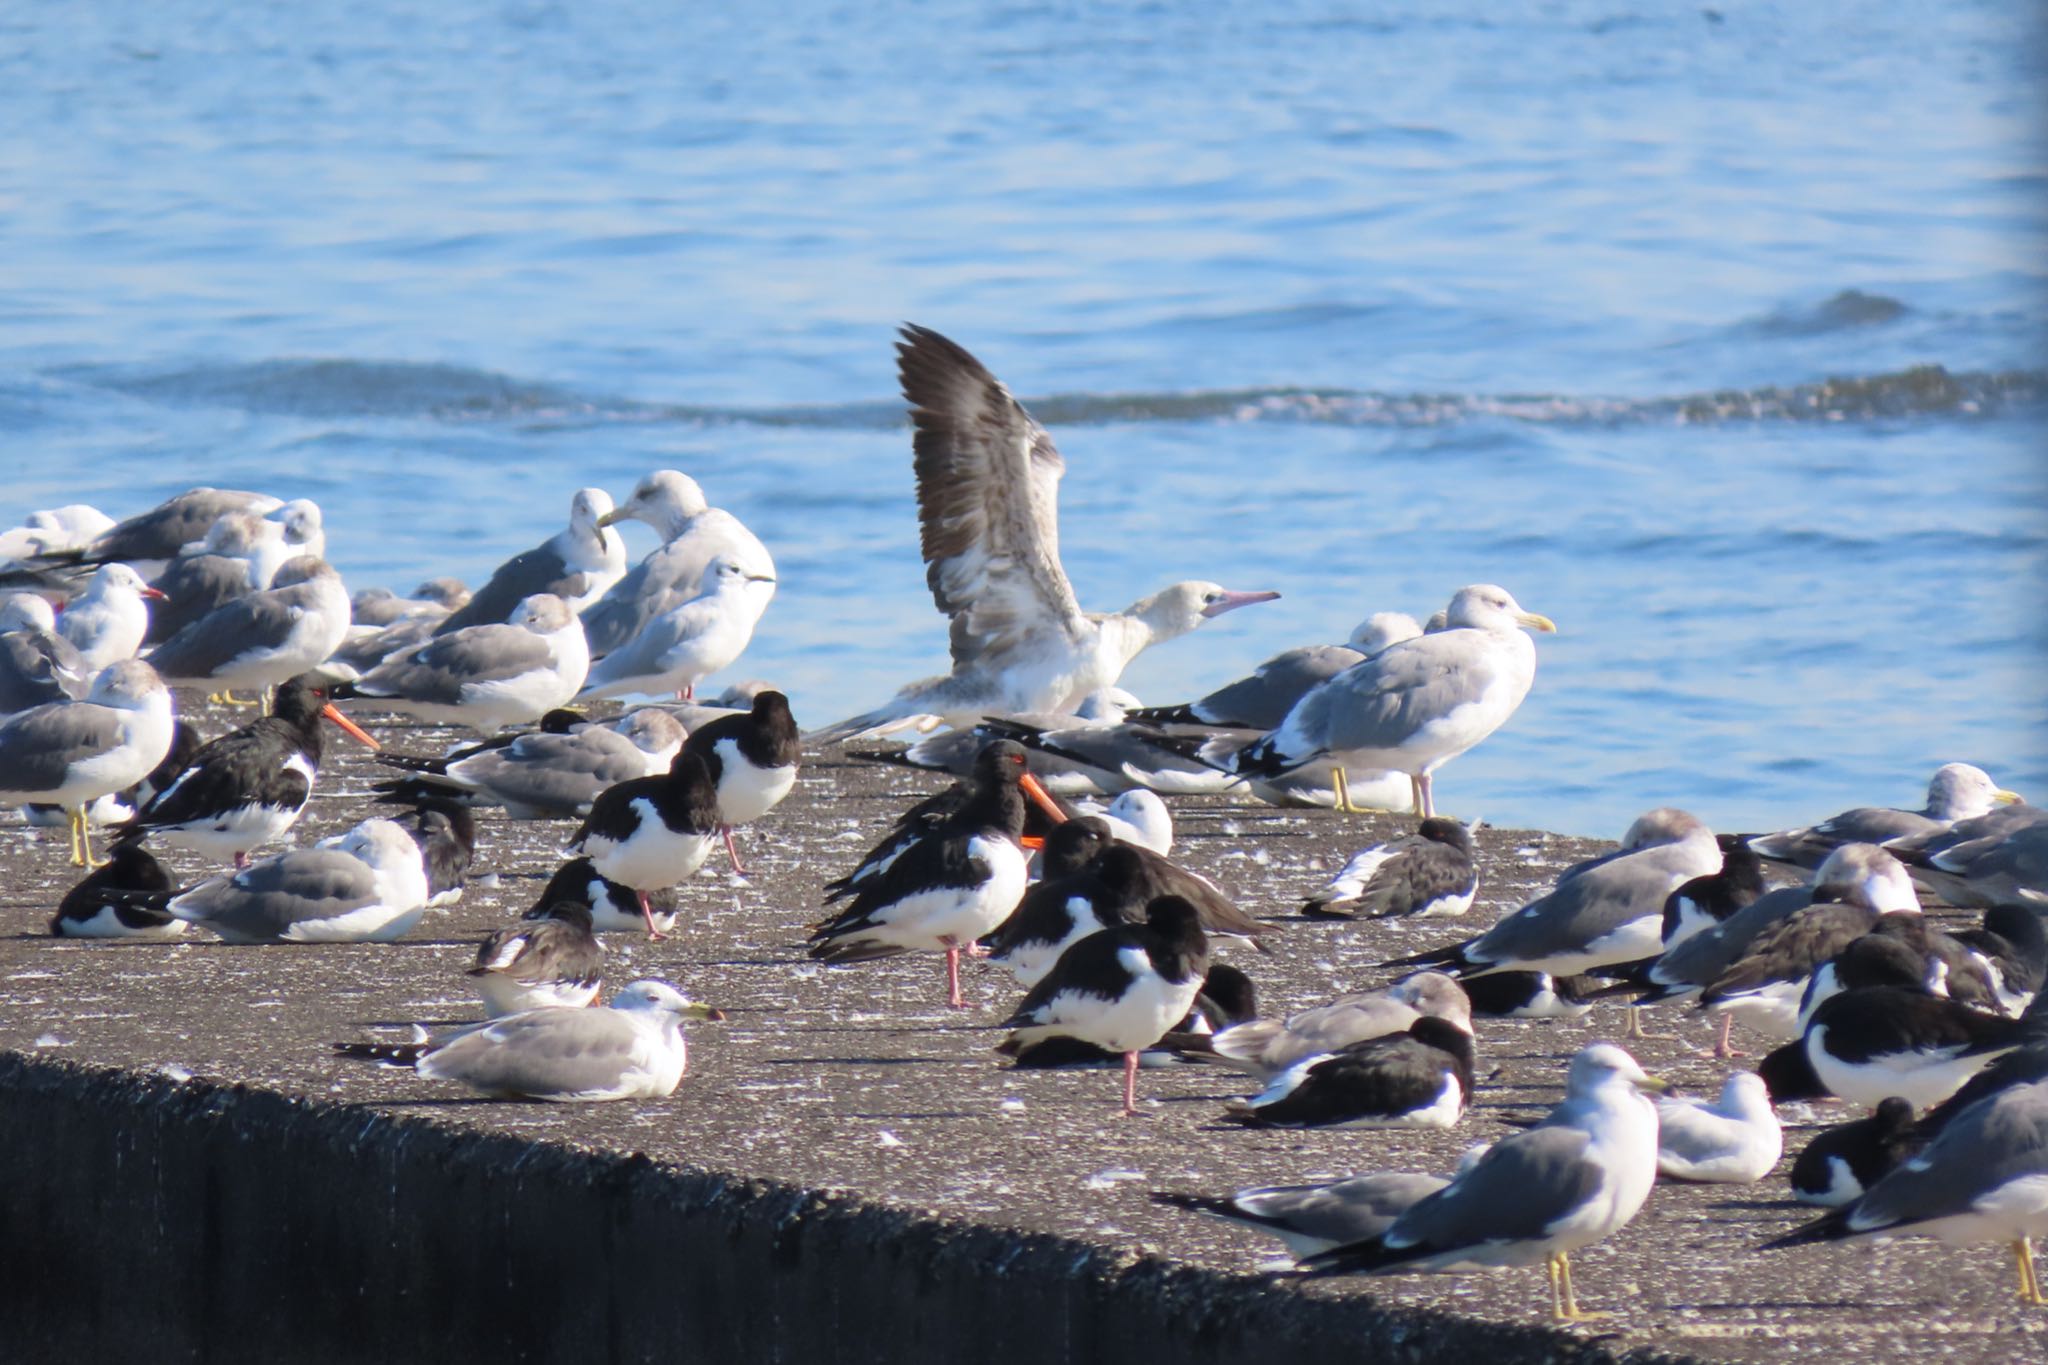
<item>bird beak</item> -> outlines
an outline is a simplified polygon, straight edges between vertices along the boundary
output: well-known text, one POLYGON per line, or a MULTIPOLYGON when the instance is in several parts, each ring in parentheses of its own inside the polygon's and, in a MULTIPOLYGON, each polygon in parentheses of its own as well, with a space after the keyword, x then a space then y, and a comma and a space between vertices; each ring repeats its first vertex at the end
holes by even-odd
POLYGON ((1542 633, 1557 633, 1557 627, 1548 617, 1535 613, 1517 612, 1514 619, 1521 626, 1542 633))
POLYGON ((1019 776, 1019 784, 1029 798, 1050 816, 1055 823, 1064 823, 1068 817, 1065 812, 1040 783, 1036 777, 1027 771, 1019 776))
POLYGON ((751 574, 746 576, 748 581, 752 582, 769 583, 773 583, 777 582, 776 578, 772 576, 762 575, 753 575, 751 574))
POLYGON ((1657 1076, 1645 1074, 1634 1082, 1637 1089, 1662 1094, 1675 1092, 1676 1088, 1671 1082, 1657 1076))
POLYGON ((169 600, 168 594, 161 590, 152 586, 144 586, 138 593, 143 598, 153 600, 169 600))
POLYGON ((1202 608, 1200 615, 1206 618, 1213 618, 1241 607, 1278 599, 1280 595, 1277 591, 1239 592, 1225 591, 1219 600, 1202 608))
POLYGON ((1019 842, 1025 849, 1036 852, 1044 848, 1045 840, 1041 836, 1025 835, 1020 837, 1019 842))
POLYGON ((620 521, 629 519, 630 513, 628 507, 619 507, 600 516, 597 520, 596 524, 600 529, 609 527, 620 521))
POLYGON ((358 726, 330 702, 322 707, 321 714, 324 718, 334 723, 353 738, 374 752, 381 749, 380 743, 358 726))
POLYGON ((680 1012, 683 1018, 699 1021, 723 1021, 727 1018, 723 1011, 715 1007, 693 1002, 680 1012))
POLYGON ((1991 799, 1994 804, 2025 804, 2025 799, 2018 793, 2004 789, 1999 789, 1992 793, 1991 799))

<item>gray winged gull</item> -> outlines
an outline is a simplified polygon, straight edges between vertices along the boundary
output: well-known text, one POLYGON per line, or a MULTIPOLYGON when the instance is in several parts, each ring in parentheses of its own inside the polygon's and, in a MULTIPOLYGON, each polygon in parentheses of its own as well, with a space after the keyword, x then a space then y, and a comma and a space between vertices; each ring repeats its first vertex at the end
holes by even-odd
POLYGON ((215 933, 226 942, 237 944, 387 942, 399 938, 419 921, 430 894, 419 846, 401 825, 388 819, 371 818, 310 848, 290 850, 180 893, 150 897, 144 903, 215 933))
POLYGON ((510 623, 472 626, 401 651, 354 682, 337 685, 332 694, 337 700, 348 698, 437 723, 462 725, 486 732, 533 721, 572 699, 585 678, 590 661, 581 622, 558 597, 544 593, 526 599, 510 623))
POLYGON ((540 593, 553 593, 578 614, 596 602, 626 574, 625 549, 618 534, 605 529, 605 518, 614 511, 611 496, 601 488, 589 487, 578 490, 571 499, 569 525, 546 542, 501 564, 463 607, 451 612, 431 632, 439 636, 474 625, 506 623, 527 597, 540 593))
POLYGON ((165 594, 166 600, 151 609, 144 643, 160 644, 188 625, 229 602, 271 586, 275 574, 289 555, 274 557, 285 548, 279 528, 250 512, 229 512, 218 519, 198 546, 187 546, 150 585, 165 594))
POLYGON ((57 508, 32 510, 19 526, 0 532, 0 567, 6 567, 43 555, 57 555, 82 548, 114 526, 114 520, 88 504, 72 504, 57 508))
POLYGON ((420 1076, 452 1081, 494 1097, 575 1102, 664 1097, 674 1092, 688 1068, 683 1020, 719 1017, 716 1011, 690 1002, 667 983, 644 979, 621 989, 606 1008, 547 1007, 513 1014, 463 1032, 427 1050, 416 1063, 420 1076))
POLYGON ((1089 694, 1116 683, 1129 662, 1148 646, 1176 638, 1229 610, 1278 597, 1276 592, 1233 592, 1208 581, 1182 581, 1110 615, 1084 614, 1058 557, 1057 494, 1065 463, 1048 434, 982 363, 954 342, 929 329, 906 324, 898 347, 900 384, 912 410, 922 554, 935 604, 950 620, 951 672, 908 685, 880 707, 822 730, 814 738, 829 743, 913 723, 926 730, 946 722, 962 728, 983 716, 1070 709, 1089 694))
POLYGON ((1763 1080, 1752 1072, 1740 1071, 1729 1074, 1716 1101, 1667 1095, 1656 1101, 1659 1124, 1658 1172, 1667 1178, 1698 1183, 1753 1183, 1766 1177, 1782 1156, 1782 1130, 1763 1080))
POLYGON ((599 519, 603 528, 634 519, 651 526, 664 541, 582 613, 594 658, 618 650, 642 632, 651 620, 700 594, 710 560, 721 556, 768 580, 776 578, 775 562, 757 537, 732 513, 709 506, 698 483, 678 470, 657 470, 642 480, 627 501, 599 519))
POLYGON ((674 694, 685 700, 692 700, 697 681, 735 661, 751 641, 753 631, 773 595, 774 577, 754 571, 737 561, 716 555, 704 571, 703 590, 696 596, 650 619, 637 636, 591 666, 579 696, 586 698, 674 694))
POLYGON ((17 592, 0 599, 0 717, 43 704, 81 696, 90 682, 91 670, 85 668, 76 647, 55 632, 55 616, 48 599, 34 593, 17 592))
POLYGON ((278 572, 270 589, 231 601, 180 631, 150 654, 149 660, 170 683, 212 688, 219 699, 230 701, 235 688, 264 690, 320 666, 346 638, 350 616, 349 597, 338 572, 323 559, 302 555, 287 562, 278 572))
POLYGON ((173 497, 151 509, 107 528, 84 546, 50 553, 49 558, 75 563, 124 562, 146 577, 153 577, 186 545, 201 540, 221 514, 231 511, 251 511, 262 516, 280 508, 282 501, 272 496, 246 491, 197 487, 173 497))
POLYGON ((1219 688, 1190 704, 1134 709, 1130 719, 1155 724, 1194 725, 1261 731, 1276 730, 1296 703, 1311 689, 1394 644, 1419 636, 1424 632, 1411 616, 1396 612, 1381 612, 1369 616, 1354 629, 1344 645, 1304 646, 1282 652, 1258 665, 1250 675, 1219 688))
POLYGON ((152 772, 170 750, 174 727, 172 698, 163 681, 147 663, 129 658, 100 670, 83 700, 51 702, 17 713, 0 723, 0 804, 44 804, 60 806, 68 813, 74 865, 94 864, 86 818, 86 809, 103 796, 132 787, 152 772))
POLYGON ((1646 1202, 1656 1178, 1658 1127, 1656 1110, 1643 1091, 1664 1091, 1669 1085, 1645 1073, 1630 1055, 1612 1044, 1596 1043, 1578 1052, 1569 1067, 1565 1100, 1535 1128, 1502 1138, 1445 1188, 1418 1201, 1377 1237, 1322 1253, 1302 1263, 1316 1273, 1393 1273, 1526 1265, 1542 1259, 1550 1275, 1554 1320, 1570 1323, 1604 1316, 1579 1310, 1570 1277, 1568 1253, 1605 1238, 1632 1220, 1646 1202))
POLYGON ((2004 1242, 2014 1250, 2021 1301, 2038 1306, 2048 1303, 2038 1279, 2030 1238, 2048 1233, 2048 1081, 2034 1081, 1988 1096, 1959 1113, 1925 1150, 1884 1176, 1858 1199, 1764 1246, 1772 1248, 1847 1239, 1882 1241, 1901 1236, 1927 1236, 1947 1243, 2004 1242))
POLYGON ((379 761, 422 774, 426 782, 469 794, 484 803, 502 804, 512 820, 576 818, 586 814, 599 793, 618 782, 666 771, 685 740, 683 726, 666 712, 640 707, 608 725, 580 725, 567 733, 532 732, 452 761, 385 754, 379 761))
POLYGON ((1504 588, 1481 584, 1460 588, 1447 609, 1447 629, 1394 644, 1306 693, 1270 735, 1233 753, 1217 752, 1218 761, 1239 776, 1272 779, 1317 762, 1331 766, 1340 809, 1355 809, 1344 791, 1346 769, 1385 770, 1408 774, 1414 789, 1413 810, 1426 817, 1434 814, 1432 775, 1438 767, 1482 741, 1510 718, 1527 694, 1535 673, 1535 648, 1521 628, 1554 633, 1550 619, 1524 610, 1504 588))
POLYGON ((1809 868, 1817 867, 1832 849, 1849 842, 1881 844, 1897 839, 1935 834, 1960 821, 1987 814, 1996 805, 2020 802, 2018 794, 2002 789, 1984 770, 1965 763, 1949 763, 1938 769, 1929 783, 1926 805, 1918 812, 1871 806, 1849 810, 1814 825, 1751 838, 1749 845, 1765 858, 1809 868))
POLYGON ((1333 1052, 1355 1043, 1404 1031, 1422 1017, 1440 1018, 1471 1034, 1471 1005, 1462 987, 1447 974, 1423 971, 1383 989, 1350 994, 1281 1018, 1260 1018, 1231 1026, 1204 1039, 1176 1037, 1176 1042, 1268 1083, 1305 1059, 1333 1052))
POLYGON ((1911 876, 1950 903, 1975 907, 2019 906, 2037 910, 2048 909, 2048 809, 2016 805, 1957 823, 1946 830, 1896 841, 1888 847, 1907 864, 1911 876))
POLYGON ((133 657, 143 642, 149 623, 149 611, 145 599, 164 600, 166 593, 146 583, 134 569, 123 563, 107 563, 96 570, 84 592, 67 606, 58 624, 58 632, 77 649, 85 669, 94 672, 120 660, 133 657))

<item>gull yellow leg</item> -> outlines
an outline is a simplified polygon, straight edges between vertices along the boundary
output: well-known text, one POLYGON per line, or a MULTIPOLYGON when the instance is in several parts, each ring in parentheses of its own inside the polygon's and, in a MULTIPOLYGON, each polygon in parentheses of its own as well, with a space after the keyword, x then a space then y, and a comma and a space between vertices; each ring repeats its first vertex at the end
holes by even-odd
POLYGON ((2021 1285, 2019 1296, 2023 1302, 2037 1306, 2048 1304, 2048 1300, 2042 1294, 2029 1240, 2023 1237, 2014 1242, 2014 1247, 2021 1285))
POLYGON ((73 866, 86 866, 85 856, 80 844, 80 837, 82 826, 81 812, 76 808, 67 810, 66 814, 70 848, 70 860, 73 866))
POLYGON ((1562 1304, 1558 1320, 1568 1322, 1594 1321, 1610 1317, 1608 1313, 1583 1311, 1577 1306, 1571 1277, 1567 1253, 1559 1252, 1556 1256, 1557 1274, 1562 1286, 1562 1304))
POLYGON ((1351 802, 1348 787, 1348 776, 1341 765, 1331 767, 1331 779, 1334 796, 1333 809, 1339 813, 1364 813, 1351 802))
POLYGON ((1641 1019, 1641 1011, 1637 1006, 1631 1005, 1626 1009, 1626 1025, 1625 1036, 1630 1039, 1639 1040, 1669 1040, 1672 1035, 1660 1035, 1652 1034, 1644 1030, 1641 1019))
POLYGON ((235 697, 229 688, 209 694, 207 700, 209 704, 238 708, 243 708, 261 705, 261 698, 246 700, 235 697))

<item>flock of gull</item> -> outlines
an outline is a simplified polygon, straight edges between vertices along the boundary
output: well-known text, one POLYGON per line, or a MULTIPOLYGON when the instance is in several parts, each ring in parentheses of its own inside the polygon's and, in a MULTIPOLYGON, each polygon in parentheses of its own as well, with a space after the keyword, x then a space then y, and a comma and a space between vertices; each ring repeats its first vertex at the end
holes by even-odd
POLYGON ((197 927, 236 943, 390 942, 462 892, 480 805, 519 820, 576 822, 535 908, 481 943, 471 972, 486 1018, 436 1038, 337 1044, 340 1051, 504 1098, 580 1101, 669 1096, 687 1070, 683 1021, 718 1015, 664 981, 634 981, 601 1005, 604 931, 674 932, 674 891, 718 852, 744 872, 735 834, 789 795, 805 748, 910 733, 880 757, 959 779, 907 811, 824 894, 808 953, 836 965, 925 951, 942 957, 953 1008, 967 958, 1008 969, 1021 989, 1001 1049, 1021 1066, 1121 1065, 1123 1113, 1137 1115, 1140 1071, 1157 1058, 1235 1069, 1255 1089, 1224 1117, 1258 1127, 1454 1128, 1473 1102, 1479 1018, 1582 1016, 1604 999, 1627 1005, 1625 1037, 1643 1037, 1643 1011, 1680 1009, 1720 1024, 1714 1057, 1736 1058, 1737 1025, 1772 1046, 1710 1101, 1675 1096, 1614 1042, 1572 1056, 1560 1101, 1535 1126, 1474 1147, 1450 1173, 1373 1171, 1331 1183, 1154 1196, 1279 1238, 1305 1275, 1546 1265, 1558 1321, 1581 1319, 1568 1256, 1630 1223, 1659 1180, 1757 1183, 1782 1162, 1779 1104, 1833 1100, 1866 1112, 1819 1133, 1790 1166, 1792 1194, 1829 1211, 1772 1244, 1914 1235, 2012 1246, 2024 1300, 2043 1304, 2028 1239, 2048 1230, 2047 817, 1964 763, 1936 772, 1922 810, 1861 809, 1780 834, 1722 835, 1669 806, 1638 817, 1615 851, 1565 870, 1551 889, 1474 936, 1385 964, 1386 983, 1262 1017, 1251 978, 1216 955, 1225 943, 1275 953, 1285 925, 1246 914, 1224 887, 1173 862, 1169 795, 1233 790, 1277 803, 1411 814, 1415 833, 1361 852, 1300 907, 1308 920, 1460 917, 1476 903, 1480 870, 1470 828, 1436 811, 1434 774, 1509 721, 1534 682, 1534 633, 1556 629, 1493 584, 1461 587, 1429 621, 1376 612, 1339 643, 1298 647, 1189 704, 1144 708, 1116 684, 1137 653, 1277 594, 1179 582, 1114 613, 1084 612, 1058 560, 1056 510, 1063 461, 1048 434, 976 359, 937 332, 906 326, 899 347, 929 585, 950 626, 951 668, 844 722, 801 736, 783 694, 757 684, 700 704, 697 683, 740 659, 777 588, 774 561, 757 537, 676 470, 652 473, 620 504, 596 487, 574 493, 565 530, 505 563, 474 593, 452 579, 350 595, 326 555, 318 506, 200 487, 119 523, 86 506, 34 513, 0 544, 0 801, 67 830, 73 862, 89 869, 52 916, 55 935, 175 937, 197 927), (382 713, 467 728, 481 737, 440 755, 382 753, 390 811, 314 844, 275 851, 311 797, 329 722, 375 751, 358 720, 382 713), (256 715, 206 740, 180 714, 172 688, 256 715), (629 518, 653 527, 663 544, 632 567, 614 526, 629 518), (213 866, 201 880, 175 877, 151 850, 178 850, 213 866), (591 702, 644 699, 603 721, 591 702))

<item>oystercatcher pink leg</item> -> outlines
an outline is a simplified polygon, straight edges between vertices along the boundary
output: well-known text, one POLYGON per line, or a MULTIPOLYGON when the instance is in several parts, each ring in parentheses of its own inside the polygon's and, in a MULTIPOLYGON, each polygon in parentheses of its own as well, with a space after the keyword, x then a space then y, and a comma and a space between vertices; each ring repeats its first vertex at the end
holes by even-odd
POLYGON ((960 949, 958 945, 949 943, 945 950, 949 993, 949 1007, 957 1009, 968 1008, 962 994, 959 969, 960 949))
POLYGON ((649 939, 657 941, 666 938, 656 927, 653 919, 649 894, 644 889, 636 892, 646 926, 649 939))
POLYGON ((1139 1064, 1139 1053, 1134 1050, 1124 1053, 1124 1086, 1123 1113, 1127 1116, 1137 1116, 1139 1112, 1136 1103, 1136 1087, 1139 1064))
POLYGON ((1724 1012, 1721 1033, 1712 1055, 1718 1059, 1743 1058, 1746 1054, 1732 1047, 1730 1037, 1733 1015, 1724 1012))
POLYGON ((748 871, 742 863, 737 851, 732 826, 721 824, 720 828, 733 872, 744 877, 748 871))

